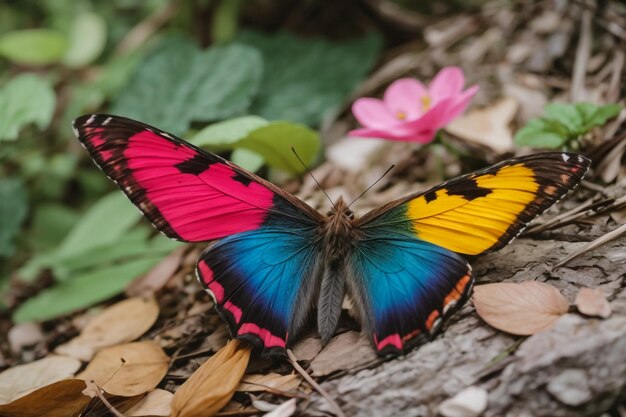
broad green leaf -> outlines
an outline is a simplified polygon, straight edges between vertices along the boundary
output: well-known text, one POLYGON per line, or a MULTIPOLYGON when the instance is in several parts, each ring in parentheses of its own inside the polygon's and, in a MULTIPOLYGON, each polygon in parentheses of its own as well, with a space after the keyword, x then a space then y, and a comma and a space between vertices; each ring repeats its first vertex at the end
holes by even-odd
POLYGON ((545 116, 531 120, 515 134, 515 141, 517 145, 538 148, 544 148, 555 149, 567 146, 569 142, 576 140, 597 126, 602 126, 610 119, 614 117, 621 111, 622 107, 616 104, 611 104, 600 106, 589 103, 579 103, 571 104, 553 103, 545 107, 545 116))
POLYGON ((10 256, 14 250, 13 242, 15 237, 20 230, 22 223, 26 216, 28 208, 28 202, 25 188, 22 182, 18 179, 9 178, 7 179, 0 179, 0 258, 10 256))
POLYGON ((132 261, 122 264, 100 269, 74 277, 41 292, 20 305, 14 313, 12 318, 15 322, 38 321, 48 320, 85 308, 114 296, 122 292, 126 285, 136 278, 145 273, 160 261, 163 257, 152 257, 132 261))
POLYGON ((260 91, 253 104, 251 112, 271 120, 287 120, 317 127, 326 113, 334 110, 347 100, 349 94, 360 84, 375 62, 382 43, 380 37, 372 34, 358 39, 340 42, 333 42, 319 38, 299 38, 287 33, 268 35, 255 32, 245 31, 236 40, 258 48, 262 53, 265 67, 260 91))
POLYGON ((94 13, 88 12, 84 12, 79 14, 75 17, 70 30, 69 45, 63 59, 64 64, 70 67, 79 67, 84 66, 92 62, 99 57, 105 47, 107 34, 106 27, 106 23, 103 18, 94 13))
POLYGON ((79 219, 79 214, 75 211, 64 205, 55 203, 40 204, 35 207, 32 223, 32 227, 29 234, 29 238, 32 242, 32 246, 39 249, 50 249, 56 246, 69 232, 73 226, 79 219))
POLYGON ((121 237, 136 223, 140 216, 138 211, 122 192, 116 191, 103 197, 87 211, 60 245, 57 254, 63 256, 80 253, 93 248, 116 241, 121 237))
POLYGON ((304 169, 291 150, 292 145, 305 164, 309 165, 314 162, 320 149, 321 142, 318 133, 305 126, 287 122, 273 122, 268 125, 253 130, 247 137, 236 143, 234 147, 248 149, 260 155, 270 166, 279 168, 292 173, 301 173, 304 169))
POLYGON ((223 149, 244 138, 251 132, 259 127, 266 126, 269 122, 261 117, 255 116, 244 116, 235 118, 212 124, 202 129, 193 137, 188 141, 197 146, 204 147, 208 147, 213 150, 223 149))
POLYGON ((112 112, 140 120, 172 133, 180 135, 186 131, 192 121, 215 121, 241 114, 247 110, 258 89, 263 69, 263 64, 260 54, 255 49, 248 46, 233 44, 221 47, 213 47, 203 51, 190 41, 179 38, 170 38, 141 64, 125 89, 121 91, 114 104, 112 112))
POLYGON ((24 74, 11 79, 0 91, 0 141, 17 139, 19 131, 28 124, 35 123, 42 130, 46 129, 49 125, 55 109, 56 97, 54 91, 46 80, 32 74, 24 74))
POLYGON ((238 148, 233 151, 230 157, 231 161, 249 171, 254 172, 258 171, 264 164, 265 162, 264 158, 260 155, 250 150, 243 148, 238 148))
POLYGON ((67 42, 65 37, 62 33, 55 30, 47 29, 27 29, 6 33, 0 36, 0 56, 3 56, 13 62, 25 65, 46 65, 58 62, 62 59, 67 47, 67 42))

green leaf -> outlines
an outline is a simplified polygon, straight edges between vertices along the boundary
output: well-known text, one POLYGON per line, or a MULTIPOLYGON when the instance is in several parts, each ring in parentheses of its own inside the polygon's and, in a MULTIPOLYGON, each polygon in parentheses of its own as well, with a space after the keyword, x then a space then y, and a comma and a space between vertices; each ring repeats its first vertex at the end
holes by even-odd
POLYGON ((67 47, 67 42, 65 37, 62 33, 55 30, 47 29, 27 29, 10 32, 0 36, 0 56, 3 56, 13 62, 24 65, 46 65, 58 62, 62 59, 67 47))
POLYGON ((254 152, 261 156, 270 166, 279 168, 292 173, 300 173, 305 169, 296 158, 291 149, 292 145, 304 163, 308 165, 312 164, 316 158, 320 149, 321 142, 318 133, 305 126, 287 122, 273 122, 268 125, 255 129, 245 138, 233 145, 238 148, 244 148, 254 152))
POLYGON ((544 148, 555 149, 560 148, 577 139, 595 127, 603 125, 611 118, 615 117, 621 110, 621 106, 614 104, 599 106, 589 103, 564 104, 560 103, 552 103, 545 107, 545 117, 531 120, 515 134, 515 141, 517 145, 538 148, 544 148))
POLYGON ((69 46, 63 58, 64 64, 70 67, 82 67, 92 62, 99 57, 105 47, 107 36, 106 23, 103 18, 94 13, 88 12, 84 12, 77 15, 74 20, 70 29, 69 46))
POLYGON ((178 38, 170 38, 141 64, 128 84, 127 88, 123 89, 115 101, 112 112, 134 118, 159 127, 164 130, 180 135, 186 131, 192 121, 215 121, 241 114, 247 110, 258 89, 262 74, 263 64, 260 54, 255 49, 248 46, 233 44, 221 47, 215 47, 202 51, 191 41, 178 38))
POLYGON ((212 34, 212 38, 214 42, 219 44, 231 41, 237 33, 238 26, 239 12, 241 6, 242 0, 221 0, 215 10, 213 17, 212 34))
POLYGON ((79 215, 75 211, 64 205, 54 203, 50 204, 39 204, 35 209, 32 222, 32 227, 29 236, 33 246, 38 249, 54 248, 70 230, 79 219, 79 215))
POLYGON ((17 139, 19 131, 28 124, 35 123, 42 130, 46 129, 50 123, 55 108, 56 96, 49 83, 37 76, 30 74, 23 74, 12 79, 0 91, 0 141, 17 139))
POLYGON ((209 147, 213 150, 227 149, 229 145, 231 145, 246 137, 249 133, 258 128, 270 123, 266 120, 257 116, 243 116, 212 124, 202 129, 193 137, 188 141, 196 146, 205 147, 209 147))
POLYGON ((265 68, 262 85, 250 112, 271 120, 287 120, 317 126, 327 112, 335 110, 345 101, 350 93, 360 84, 375 62, 382 43, 380 37, 373 34, 357 39, 341 42, 332 42, 319 38, 299 38, 286 33, 271 35, 245 31, 236 40, 257 48, 262 52, 265 68))
POLYGON ((145 273, 160 261, 163 257, 151 257, 95 270, 67 280, 41 292, 20 305, 14 313, 13 318, 14 322, 38 321, 48 320, 85 308, 114 296, 122 292, 126 285, 139 276, 145 273))
MULTIPOLYGON (((41 269, 49 267, 53 268, 59 264, 60 259, 82 254, 88 251, 116 242, 127 233, 140 217, 139 213, 133 204, 129 202, 123 193, 116 191, 103 197, 87 211, 60 244, 55 251, 38 255, 32 259, 19 270, 19 277, 27 281, 34 279, 41 269)), ((61 270, 59 276, 63 275, 61 270)))
POLYGON ((259 170, 265 163, 264 158, 260 155, 254 152, 244 148, 238 148, 233 151, 230 157, 231 161, 239 166, 244 168, 251 172, 255 172, 259 170))
POLYGON ((65 238, 58 248, 57 254, 64 256, 83 252, 96 247, 116 241, 126 233, 138 220, 140 216, 136 208, 126 197, 123 193, 116 191, 103 197, 83 215, 80 221, 65 238))
POLYGON ((0 179, 0 258, 10 256, 14 250, 13 241, 19 230, 26 216, 28 208, 28 202, 25 188, 22 182, 18 179, 8 178, 10 179, 0 179))

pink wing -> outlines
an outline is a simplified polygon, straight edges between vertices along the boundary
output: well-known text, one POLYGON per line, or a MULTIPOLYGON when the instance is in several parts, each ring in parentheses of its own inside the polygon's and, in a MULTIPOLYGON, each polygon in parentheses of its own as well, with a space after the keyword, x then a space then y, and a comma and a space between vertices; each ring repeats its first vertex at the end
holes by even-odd
POLYGON ((99 114, 82 116, 73 121, 74 131, 96 163, 121 189, 155 226, 167 236, 179 240, 191 242, 211 240, 246 231, 254 230, 275 220, 286 217, 310 225, 319 222, 321 215, 307 205, 278 187, 216 155, 204 151, 178 138, 142 123, 118 116, 99 114))

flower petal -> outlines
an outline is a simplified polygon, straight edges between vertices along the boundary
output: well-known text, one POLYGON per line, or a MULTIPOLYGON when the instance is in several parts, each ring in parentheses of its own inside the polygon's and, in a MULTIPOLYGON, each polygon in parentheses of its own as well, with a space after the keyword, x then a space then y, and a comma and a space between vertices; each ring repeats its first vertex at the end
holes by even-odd
POLYGON ((390 111, 381 100, 370 98, 360 98, 353 103, 352 110, 353 114, 360 123, 362 125, 369 128, 384 128, 398 123, 398 120, 392 115, 390 111))
POLYGON ((446 67, 439 71, 429 85, 429 91, 434 101, 437 102, 443 99, 455 96, 461 93, 465 81, 463 71, 458 67, 452 66, 450 67, 446 67))
POLYGON ((479 91, 479 85, 473 85, 466 90, 458 96, 454 98, 448 110, 445 115, 441 121, 442 125, 440 126, 442 127, 446 125, 455 119, 459 116, 465 111, 474 95, 479 91))
POLYGON ((412 120, 418 117, 422 114, 420 100, 423 96, 428 95, 428 91, 420 81, 410 78, 405 78, 394 81, 385 91, 383 100, 388 109, 392 112, 392 116, 402 112, 407 120, 412 120))

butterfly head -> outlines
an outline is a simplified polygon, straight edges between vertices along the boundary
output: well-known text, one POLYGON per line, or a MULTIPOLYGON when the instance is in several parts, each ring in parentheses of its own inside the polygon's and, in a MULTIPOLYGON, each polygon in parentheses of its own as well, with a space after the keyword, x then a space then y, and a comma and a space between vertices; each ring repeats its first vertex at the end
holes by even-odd
POLYGON ((327 216, 330 218, 340 217, 344 219, 354 220, 354 213, 348 206, 341 197, 340 197, 331 209, 327 212, 327 216))

